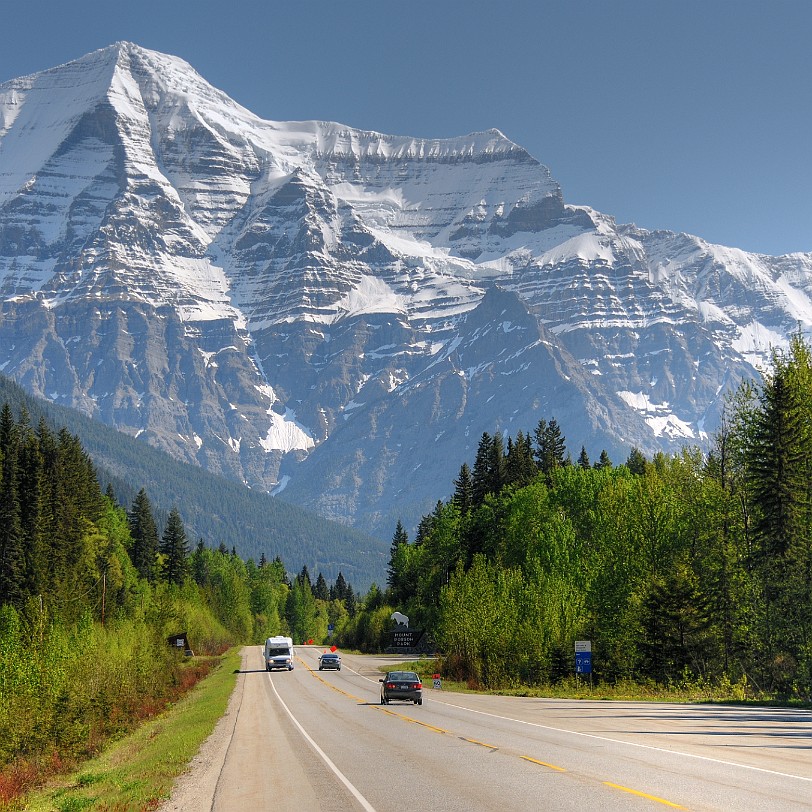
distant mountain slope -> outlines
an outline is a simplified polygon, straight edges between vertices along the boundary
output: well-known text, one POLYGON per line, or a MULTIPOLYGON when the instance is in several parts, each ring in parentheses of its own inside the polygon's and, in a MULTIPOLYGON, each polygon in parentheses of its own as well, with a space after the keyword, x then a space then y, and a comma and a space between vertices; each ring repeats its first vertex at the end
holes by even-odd
POLYGON ((129 508, 138 489, 145 488, 159 520, 175 505, 180 511, 191 547, 202 537, 207 546, 216 547, 223 543, 230 550, 233 546, 242 558, 258 561, 263 552, 269 560, 279 555, 290 572, 297 573, 305 564, 313 575, 321 572, 332 581, 340 571, 355 588, 365 589, 373 581, 384 585, 389 545, 347 527, 325 520, 297 507, 209 473, 198 467, 178 462, 164 453, 82 415, 74 410, 34 398, 7 377, 0 375, 0 404, 9 402, 17 415, 23 406, 28 410, 34 428, 42 416, 55 431, 64 427, 79 438, 96 466, 101 487, 112 483, 118 502, 129 508))
POLYGON ((625 459, 633 445, 648 454, 706 440, 718 422, 725 392, 748 376, 797 325, 812 326, 812 254, 766 257, 710 244, 689 235, 617 225, 608 215, 568 204, 547 167, 495 129, 444 140, 387 135, 329 122, 265 122, 211 86, 183 60, 121 42, 73 62, 0 85, 0 369, 37 395, 76 408, 180 459, 389 539, 398 517, 411 527, 449 490, 462 460, 472 460, 482 432, 532 430, 540 419, 557 419, 575 456, 583 443, 594 458, 605 448, 614 460, 625 459))

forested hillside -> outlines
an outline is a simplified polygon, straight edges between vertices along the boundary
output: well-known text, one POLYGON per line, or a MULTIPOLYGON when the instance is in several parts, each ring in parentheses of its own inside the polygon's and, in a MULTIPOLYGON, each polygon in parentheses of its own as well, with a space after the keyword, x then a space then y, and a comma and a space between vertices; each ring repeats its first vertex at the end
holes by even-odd
POLYGON ((725 420, 707 455, 694 450, 647 459, 635 450, 618 466, 604 454, 593 465, 583 448, 574 462, 555 421, 541 421, 535 432, 504 441, 501 434, 482 436, 473 470, 462 464, 453 497, 423 518, 412 543, 399 525, 392 542, 386 600, 432 631, 444 655, 447 673, 486 687, 553 683, 574 673, 574 640, 592 640, 594 679, 611 683, 625 679, 667 685, 687 680, 729 685, 766 695, 806 697, 812 696, 812 364, 809 346, 796 334, 787 351, 775 351, 762 384, 745 384, 728 402, 725 420))
POLYGON ((171 507, 162 532, 157 524, 148 491, 141 487, 129 505, 122 505, 112 486, 102 490, 94 464, 77 437, 64 428, 55 429, 42 417, 34 424, 24 406, 16 414, 9 401, 0 406, 0 805, 27 783, 95 752, 108 738, 161 709, 197 680, 213 662, 210 658, 235 644, 258 643, 271 634, 290 634, 298 641, 326 638, 328 622, 341 630, 355 614, 357 594, 341 572, 331 585, 320 571, 313 583, 306 565, 291 579, 281 558, 244 561, 222 544, 216 550, 189 539, 180 510, 171 507), (188 663, 167 639, 183 631, 196 657, 188 663))
POLYGON ((197 467, 177 462, 162 452, 86 417, 75 411, 30 396, 9 378, 0 375, 0 403, 8 402, 16 413, 25 408, 34 424, 43 416, 51 426, 64 427, 77 436, 94 463, 103 487, 110 482, 121 504, 129 504, 142 486, 148 492, 161 528, 173 506, 181 512, 188 534, 195 540, 202 538, 206 546, 234 548, 242 558, 281 557, 294 573, 306 565, 311 572, 323 572, 326 578, 335 579, 340 571, 352 583, 364 587, 384 579, 387 544, 350 528, 325 520, 289 503, 208 473, 197 467))

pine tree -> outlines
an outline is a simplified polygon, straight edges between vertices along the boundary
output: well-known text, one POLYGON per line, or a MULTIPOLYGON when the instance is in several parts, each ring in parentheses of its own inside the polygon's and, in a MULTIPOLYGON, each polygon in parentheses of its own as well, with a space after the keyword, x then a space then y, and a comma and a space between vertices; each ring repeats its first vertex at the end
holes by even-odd
POLYGON ((28 422, 27 414, 23 414, 19 424, 20 433, 19 442, 19 471, 20 523, 25 560, 25 576, 24 591, 29 595, 42 595, 47 589, 48 566, 47 553, 43 532, 44 528, 43 511, 44 487, 43 462, 38 440, 28 422))
POLYGON ((314 597, 320 600, 327 601, 329 600, 329 589, 327 585, 326 580, 321 572, 319 572, 313 591, 314 597))
POLYGON ((156 575, 156 560, 159 544, 157 527, 154 519, 150 502, 145 490, 142 488, 136 496, 128 516, 132 544, 130 550, 130 557, 134 566, 141 577, 150 582, 154 582, 156 575))
POLYGON ((190 557, 190 569, 192 580, 200 586, 206 585, 209 580, 209 569, 210 555, 205 546, 203 539, 199 538, 196 548, 190 557))
POLYGON ((390 556, 387 571, 387 585, 394 592, 398 592, 401 573, 400 558, 401 560, 401 545, 408 545, 408 536, 400 520, 398 520, 390 548, 390 556))
POLYGON ((341 571, 339 571, 334 586, 331 590, 331 599, 343 601, 345 600, 347 593, 348 585, 341 571))
POLYGON ((461 467, 458 478, 453 482, 454 486, 454 492, 452 500, 457 507, 461 517, 466 517, 472 509, 473 505, 473 486, 471 472, 468 465, 464 462, 461 467))
POLYGON ((605 449, 602 450, 598 461, 594 464, 594 468, 598 470, 611 468, 612 464, 608 454, 605 449))
POLYGON ((586 451, 585 446, 582 446, 581 452, 578 459, 578 465, 581 469, 586 470, 590 469, 590 461, 586 451))
POLYGON ((25 592, 25 556, 23 546, 20 504, 18 488, 18 437, 10 407, 7 402, 0 412, 0 461, 2 468, 0 479, 0 604, 7 603, 20 607, 27 596, 25 592))
POLYGON ((566 464, 566 450, 565 439, 556 420, 552 418, 548 423, 543 418, 539 423, 534 433, 536 444, 536 456, 539 470, 546 475, 549 483, 550 476, 555 469, 562 467, 566 464))
POLYGON ((357 612, 357 598, 351 585, 348 584, 345 598, 344 599, 344 603, 348 613, 351 618, 355 616, 357 612))
POLYGON ((189 548, 183 523, 177 508, 173 507, 169 514, 166 527, 161 539, 160 552, 163 558, 161 569, 162 576, 168 583, 179 585, 183 583, 187 577, 189 564, 188 560, 189 548))
POLYGON ((488 494, 498 494, 507 482, 503 437, 499 432, 493 436, 484 431, 480 441, 474 465, 472 480, 473 504, 475 508, 483 504, 488 494))
POLYGON ((534 480, 538 472, 533 456, 532 441, 530 435, 525 435, 522 431, 518 431, 515 442, 509 439, 505 465, 506 479, 507 483, 516 487, 524 487, 534 480))
POLYGON ((631 473, 638 475, 642 475, 646 473, 649 463, 645 457, 639 449, 635 447, 633 447, 625 464, 631 473))

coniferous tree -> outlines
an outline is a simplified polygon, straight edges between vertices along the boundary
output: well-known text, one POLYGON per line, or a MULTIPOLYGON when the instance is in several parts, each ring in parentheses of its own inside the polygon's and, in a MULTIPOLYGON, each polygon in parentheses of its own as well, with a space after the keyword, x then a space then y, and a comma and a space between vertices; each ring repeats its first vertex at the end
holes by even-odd
POLYGON ((507 481, 503 436, 499 432, 492 436, 486 432, 481 437, 474 465, 472 481, 473 499, 474 508, 484 503, 487 494, 499 494, 507 481))
POLYGON ((2 467, 0 474, 0 604, 7 602, 20 607, 26 596, 24 589, 25 579, 25 558, 22 535, 20 503, 18 488, 18 437, 10 406, 6 403, 0 412, 0 463, 2 467))
POLYGON ((578 460, 578 465, 582 470, 587 470, 591 467, 589 458, 585 448, 582 444, 582 448, 578 460))
POLYGON ((192 580, 200 586, 204 586, 209 580, 209 566, 210 556, 205 546, 203 539, 199 538, 196 548, 190 557, 190 569, 192 580))
MULTIPOLYGON (((763 594, 762 633, 765 659, 769 661, 793 659, 803 664, 807 684, 812 683, 812 502, 812 404, 812 362, 809 349, 798 333, 791 338, 789 351, 774 350, 746 435, 745 448, 748 487, 754 512, 753 530, 757 545, 756 564, 763 594)), ((789 691, 793 677, 784 674, 772 674, 776 690, 789 691)))
POLYGON ((329 600, 329 589, 326 580, 320 571, 313 589, 314 598, 315 597, 320 600, 327 601, 329 600))
POLYGON ((461 517, 466 517, 470 512, 473 506, 474 495, 473 494, 473 485, 471 473, 469 466, 464 462, 461 467, 458 478, 453 482, 454 486, 454 492, 452 500, 457 507, 461 517))
POLYGON ((478 447, 473 467, 472 478, 473 507, 475 508, 482 504, 486 495, 489 491, 490 479, 489 473, 492 438, 488 432, 483 432, 478 447))
POLYGON ((402 570, 402 554, 401 547, 408 544, 408 536, 400 520, 398 520, 390 548, 390 556, 387 571, 387 585, 394 592, 398 592, 402 570))
POLYGON ((162 536, 160 551, 163 557, 161 571, 164 580, 171 584, 182 585, 188 574, 189 563, 188 559, 189 551, 184 525, 177 509, 173 507, 169 514, 166 527, 162 536))
POLYGON ((633 447, 625 463, 630 472, 636 475, 642 475, 646 472, 649 462, 638 448, 633 447))
POLYGON ((57 459, 58 455, 55 438, 44 418, 40 418, 36 431, 40 460, 42 482, 40 492, 40 518, 42 549, 41 554, 42 575, 45 590, 53 589, 60 567, 62 552, 59 542, 57 513, 60 508, 56 484, 57 459))
POLYGON ((150 582, 156 579, 157 556, 159 544, 158 533, 150 502, 145 490, 142 488, 136 496, 128 516, 132 544, 130 550, 130 559, 141 577, 150 582))
POLYGON ((43 462, 38 440, 29 423, 27 413, 23 413, 19 425, 20 430, 18 459, 19 465, 19 487, 20 521, 25 562, 24 569, 25 575, 24 592, 28 595, 42 595, 47 589, 48 563, 46 559, 46 547, 43 535, 44 525, 43 514, 43 462))
POLYGON ((506 483, 516 487, 524 487, 534 480, 538 472, 533 456, 532 441, 530 435, 519 431, 514 442, 509 438, 505 464, 506 483))
POLYGON ((548 480, 553 470, 562 467, 566 464, 566 444, 557 421, 553 418, 548 422, 542 419, 535 430, 536 454, 539 470, 547 476, 548 480))
POLYGON ((342 572, 339 571, 334 585, 331 589, 331 600, 338 600, 343 601, 346 599, 348 586, 342 572))
POLYGON ((355 617, 357 610, 357 598, 352 586, 348 583, 344 603, 350 618, 355 617))
POLYGON ((594 468, 599 470, 611 468, 612 464, 608 454, 604 448, 600 453, 599 460, 594 464, 594 468))

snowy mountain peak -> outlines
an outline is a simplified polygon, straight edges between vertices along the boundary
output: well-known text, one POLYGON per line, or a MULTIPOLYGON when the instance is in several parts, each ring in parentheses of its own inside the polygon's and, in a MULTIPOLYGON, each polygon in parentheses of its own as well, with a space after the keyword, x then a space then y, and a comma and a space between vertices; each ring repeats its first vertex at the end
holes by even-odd
POLYGON ((812 257, 804 254, 772 258, 710 245, 688 235, 618 226, 610 215, 568 205, 550 171, 496 128, 446 139, 392 135, 325 121, 276 122, 261 119, 209 84, 184 60, 122 41, 67 64, 0 85, 0 368, 38 394, 70 404, 184 458, 268 491, 283 487, 286 497, 389 536, 396 518, 413 517, 447 491, 462 459, 471 460, 482 431, 528 432, 542 419, 556 418, 567 436, 596 456, 604 447, 616 461, 633 445, 646 452, 674 448, 678 441, 704 442, 720 413, 725 391, 748 375, 798 322, 812 326, 812 257))

